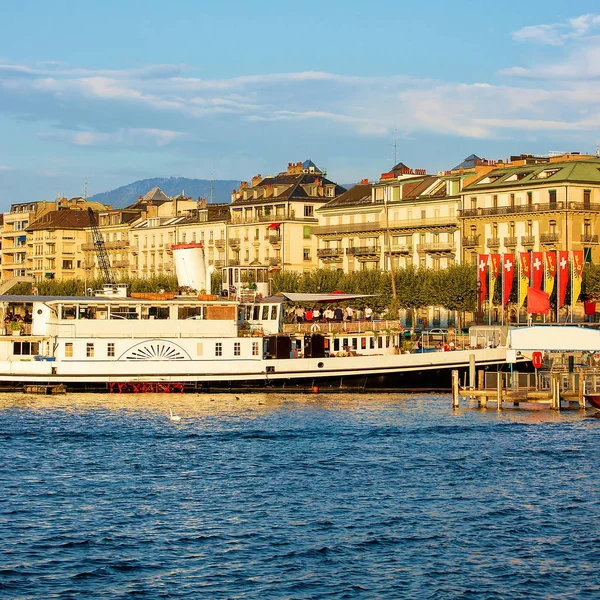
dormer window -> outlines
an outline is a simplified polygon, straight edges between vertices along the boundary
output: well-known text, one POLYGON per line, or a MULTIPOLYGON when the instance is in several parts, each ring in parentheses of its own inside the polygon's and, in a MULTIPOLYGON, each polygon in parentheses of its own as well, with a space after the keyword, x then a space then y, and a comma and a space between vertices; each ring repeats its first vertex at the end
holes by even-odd
POLYGON ((532 173, 532 171, 521 171, 523 172, 518 172, 511 175, 504 181, 509 182, 519 181, 526 177, 532 173))
POLYGON ((538 174, 535 178, 536 179, 546 179, 559 172, 560 169, 546 169, 538 174))

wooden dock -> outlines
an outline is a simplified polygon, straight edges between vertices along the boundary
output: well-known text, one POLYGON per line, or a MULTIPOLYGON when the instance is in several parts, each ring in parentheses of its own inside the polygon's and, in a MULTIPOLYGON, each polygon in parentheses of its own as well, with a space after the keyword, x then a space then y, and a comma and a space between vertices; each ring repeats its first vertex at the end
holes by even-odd
POLYGON ((600 379, 600 372, 595 369, 585 369, 581 368, 575 372, 553 371, 541 371, 534 374, 529 385, 519 386, 519 373, 487 373, 488 377, 493 374, 495 386, 485 385, 485 371, 478 371, 476 386, 471 378, 470 385, 460 385, 458 370, 452 372, 452 408, 459 408, 461 399, 476 400, 479 408, 487 408, 492 406, 501 411, 506 403, 516 407, 526 403, 548 404, 552 410, 560 410, 564 407, 586 409, 585 393, 598 392, 598 383, 600 379))

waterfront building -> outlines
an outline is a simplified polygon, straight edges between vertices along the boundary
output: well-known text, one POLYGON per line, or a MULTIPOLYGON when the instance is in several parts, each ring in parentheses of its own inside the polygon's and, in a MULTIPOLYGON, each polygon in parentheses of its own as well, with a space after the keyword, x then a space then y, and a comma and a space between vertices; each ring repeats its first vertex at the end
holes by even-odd
POLYGON ((334 200, 347 190, 326 178, 324 172, 308 159, 304 162, 288 163, 287 170, 275 176, 255 176, 249 185, 245 181, 232 193, 231 216, 228 241, 229 258, 234 264, 255 266, 264 265, 274 270, 308 271, 318 266, 317 251, 318 240, 311 234, 311 229, 317 225, 317 210, 328 202, 334 200))
POLYGON ((600 207, 600 157, 572 153, 553 156, 520 155, 511 157, 510 161, 486 162, 484 172, 461 173, 467 179, 462 188, 462 205, 458 215, 462 241, 462 261, 476 265, 478 253, 515 253, 529 251, 559 250, 583 250, 586 262, 597 262, 600 258, 598 238, 600 207))
POLYGON ((73 220, 64 215, 70 211, 77 213, 83 212, 90 206, 95 209, 106 209, 103 204, 79 198, 58 198, 54 201, 44 201, 12 204, 10 212, 3 214, 0 257, 2 280, 7 281, 16 277, 46 277, 46 272, 51 277, 73 277, 78 268, 77 261, 81 261, 80 250, 81 240, 79 235, 82 225, 79 213, 73 220), (48 220, 40 222, 44 217, 48 220))

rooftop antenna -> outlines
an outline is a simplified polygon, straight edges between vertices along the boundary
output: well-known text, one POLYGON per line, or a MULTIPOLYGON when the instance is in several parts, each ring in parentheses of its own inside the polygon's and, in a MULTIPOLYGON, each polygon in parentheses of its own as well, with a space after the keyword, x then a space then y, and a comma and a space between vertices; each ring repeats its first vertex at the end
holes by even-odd
POLYGON ((389 145, 394 148, 394 161, 393 165, 394 167, 397 163, 397 128, 395 128, 394 131, 394 143, 389 145))

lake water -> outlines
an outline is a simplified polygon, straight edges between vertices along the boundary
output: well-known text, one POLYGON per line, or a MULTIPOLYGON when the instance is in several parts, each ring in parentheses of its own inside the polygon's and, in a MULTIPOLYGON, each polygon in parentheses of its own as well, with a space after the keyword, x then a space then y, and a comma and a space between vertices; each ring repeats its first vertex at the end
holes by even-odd
POLYGON ((539 407, 482 411, 466 404, 453 412, 449 395, 242 395, 66 395, 54 397, 0 394, 0 597, 13 599, 74 598, 468 598, 600 598, 600 495, 595 457, 600 446, 600 422, 591 410, 556 413, 539 407), (183 419, 177 424, 168 420, 169 407, 183 419))

